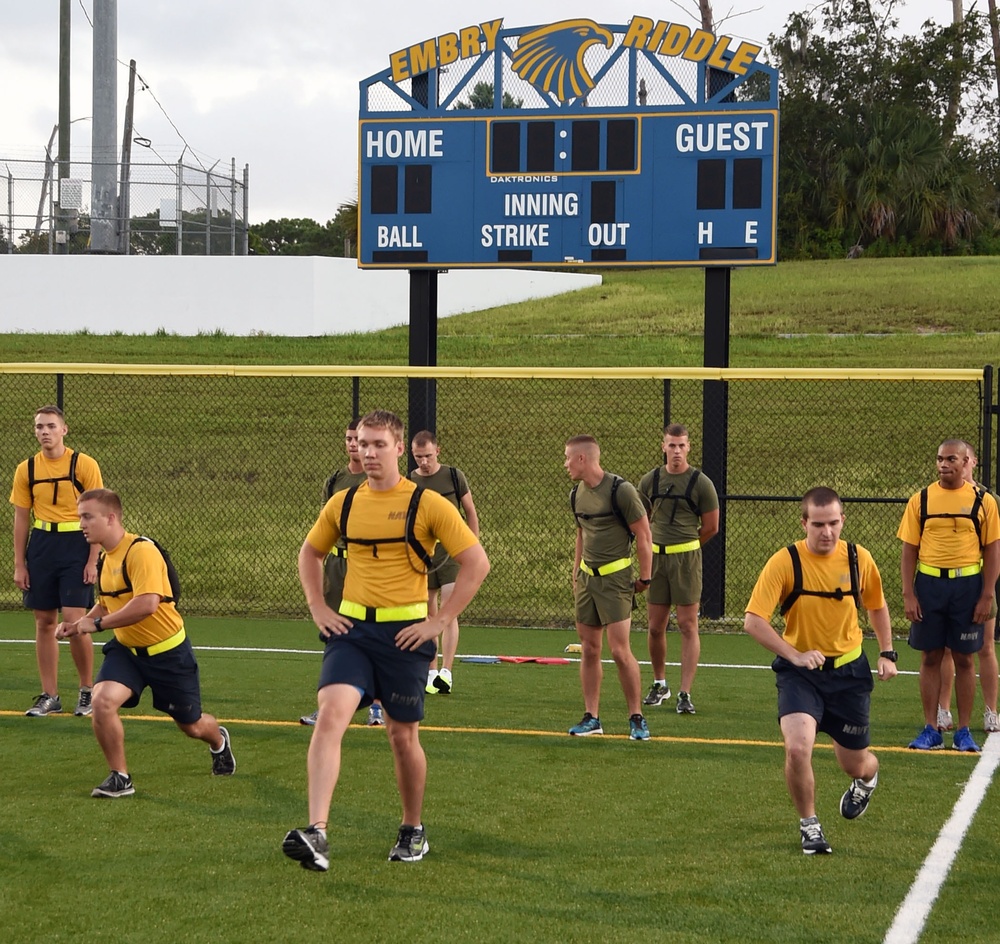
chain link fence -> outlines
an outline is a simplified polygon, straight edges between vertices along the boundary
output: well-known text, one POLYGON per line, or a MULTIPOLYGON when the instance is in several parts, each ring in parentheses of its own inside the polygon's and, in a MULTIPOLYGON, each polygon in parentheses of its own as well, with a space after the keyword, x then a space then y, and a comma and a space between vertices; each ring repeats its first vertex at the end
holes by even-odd
MULTIPOLYGON (((117 202, 117 251, 123 254, 150 255, 246 255, 249 170, 246 166, 238 178, 235 160, 226 168, 194 167, 179 161, 175 164, 157 163, 129 163, 123 173, 121 165, 116 165, 115 175, 119 182, 117 202)), ((84 253, 89 250, 92 163, 70 163, 67 176, 60 178, 55 159, 27 160, 0 158, 5 198, 0 223, 0 253, 33 253, 37 254, 84 253)))
MULTIPOLYGON (((667 420, 688 425, 692 443, 691 460, 715 480, 722 500, 724 532, 706 547, 706 592, 716 602, 715 625, 740 624, 757 573, 771 552, 801 536, 798 499, 812 485, 829 484, 844 496, 847 507, 846 537, 870 548, 881 568, 894 623, 903 626, 896 528, 908 497, 935 478, 935 449, 944 438, 962 437, 978 445, 983 477, 991 477, 993 368, 978 371, 742 371, 737 369, 527 370, 508 369, 68 366, 0 364, 0 466, 12 477, 15 466, 33 452, 32 417, 39 405, 59 401, 67 413, 68 444, 99 459, 106 484, 123 496, 126 527, 155 537, 171 551, 184 585, 182 609, 191 615, 298 617, 306 613, 296 570, 297 552, 319 509, 322 484, 331 471, 346 464, 342 433, 349 418, 376 408, 391 408, 406 420, 411 377, 432 378, 442 459, 468 475, 493 570, 465 617, 482 625, 572 626, 570 577, 575 537, 563 451, 568 436, 592 433, 602 446, 602 465, 634 482, 661 461, 661 429, 667 420), (728 394, 727 429, 705 428, 702 416, 706 385, 722 383, 728 394), (723 456, 720 470, 709 470, 702 462, 705 451, 723 456)), ((8 578, 0 588, 0 609, 20 607, 20 594, 12 584, 11 511, 0 534, 0 559, 7 561, 8 578)), ((645 626, 644 608, 639 606, 635 625, 645 626)))

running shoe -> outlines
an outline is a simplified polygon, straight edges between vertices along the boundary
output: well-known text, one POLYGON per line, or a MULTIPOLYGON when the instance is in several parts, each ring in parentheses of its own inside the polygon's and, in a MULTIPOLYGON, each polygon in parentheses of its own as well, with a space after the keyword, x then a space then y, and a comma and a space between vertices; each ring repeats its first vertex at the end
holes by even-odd
POLYGON ((92 689, 88 688, 79 689, 78 702, 74 711, 74 716, 90 716, 92 713, 92 689))
POLYGON ((329 851, 327 838, 319 829, 313 826, 309 826, 304 829, 293 829, 286 834, 282 844, 282 851, 288 857, 299 862, 303 868, 315 871, 327 871, 329 867, 329 851))
POLYGON ((802 851, 805 855, 822 854, 828 854, 832 852, 832 848, 824 836, 822 827, 817 818, 814 816, 800 823, 800 831, 802 851))
POLYGON ((928 723, 913 741, 908 744, 909 749, 922 750, 935 750, 943 748, 943 739, 939 731, 933 726, 928 723))
POLYGON ((119 798, 135 794, 133 782, 128 774, 115 771, 111 771, 108 777, 99 785, 92 790, 91 796, 98 798, 119 798))
POLYGON ((953 740, 953 748, 958 751, 980 753, 980 747, 973 739, 970 731, 968 727, 962 727, 955 732, 953 740))
POLYGON ((388 861, 416 862, 423 858, 430 851, 423 826, 415 826, 401 825, 398 832, 396 843, 390 851, 388 861))
POLYGON ((855 778, 841 799, 840 807, 841 815, 847 819, 855 819, 861 816, 866 810, 873 792, 877 785, 878 776, 877 771, 873 783, 867 784, 860 778, 855 778))
POLYGON ((573 736, 588 736, 598 734, 603 734, 603 730, 600 720, 587 712, 583 716, 580 722, 569 729, 568 733, 573 736))
POLYGON ((40 717, 49 715, 49 714, 62 712, 62 706, 58 695, 52 696, 44 692, 35 698, 34 705, 25 712, 25 716, 34 717, 40 717))
POLYGON ((654 682, 643 700, 643 705, 649 707, 658 706, 670 698, 671 693, 668 685, 654 682))

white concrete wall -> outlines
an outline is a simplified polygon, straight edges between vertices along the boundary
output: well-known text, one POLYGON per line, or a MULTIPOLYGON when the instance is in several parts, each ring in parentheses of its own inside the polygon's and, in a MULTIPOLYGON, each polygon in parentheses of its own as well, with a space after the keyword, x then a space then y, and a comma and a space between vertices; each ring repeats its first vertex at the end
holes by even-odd
MULTIPOLYGON (((232 335, 314 336, 372 331, 409 322, 409 273, 395 270, 359 270, 353 260, 319 257, 163 257, 1 255, 0 260, 0 333, 71 333, 86 329, 95 334, 151 334, 162 328, 171 334, 190 335, 220 331, 232 335)), ((438 276, 438 317, 568 292, 601 283, 599 275, 496 269, 454 269, 438 276)))

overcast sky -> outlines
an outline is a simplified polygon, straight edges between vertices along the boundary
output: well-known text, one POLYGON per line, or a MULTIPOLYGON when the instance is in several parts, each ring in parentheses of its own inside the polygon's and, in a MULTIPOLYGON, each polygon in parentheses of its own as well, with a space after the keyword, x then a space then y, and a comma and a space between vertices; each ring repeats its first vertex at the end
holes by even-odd
MULTIPOLYGON (((570 17, 589 17, 604 25, 624 25, 635 15, 697 26, 697 1, 587 0, 476 0, 458 5, 451 0, 348 2, 342 0, 118 0, 118 20, 118 91, 120 128, 128 83, 127 61, 133 58, 149 89, 136 94, 134 133, 150 140, 151 149, 133 148, 133 162, 176 162, 187 143, 205 166, 235 158, 240 174, 245 163, 250 167, 250 223, 281 217, 310 217, 325 223, 341 203, 356 198, 359 81, 386 68, 393 51, 472 24, 502 18, 506 29, 546 24, 570 17)), ((7 176, 1 159, 41 159, 58 114, 58 0, 6 0, 0 20, 0 172, 7 176)), ((89 161, 90 136, 93 0, 72 0, 72 160, 89 161)), ((765 44, 769 34, 781 30, 790 12, 817 7, 817 0, 715 0, 716 32, 765 44)), ((912 34, 926 18, 948 23, 952 14, 952 0, 910 0, 899 9, 902 28, 912 34)))

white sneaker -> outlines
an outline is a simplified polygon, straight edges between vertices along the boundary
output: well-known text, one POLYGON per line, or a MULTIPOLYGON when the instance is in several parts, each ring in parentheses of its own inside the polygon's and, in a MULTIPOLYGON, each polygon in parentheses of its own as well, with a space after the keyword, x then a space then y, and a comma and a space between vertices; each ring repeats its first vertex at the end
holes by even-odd
POLYGON ((996 712, 986 707, 984 714, 984 732, 991 733, 1000 731, 1000 718, 996 712))
POLYGON ((449 694, 452 689, 452 674, 449 669, 442 668, 436 676, 431 684, 438 693, 445 694, 449 694))
POLYGON ((937 713, 937 728, 941 731, 950 731, 953 727, 953 720, 951 710, 938 706, 937 713))

